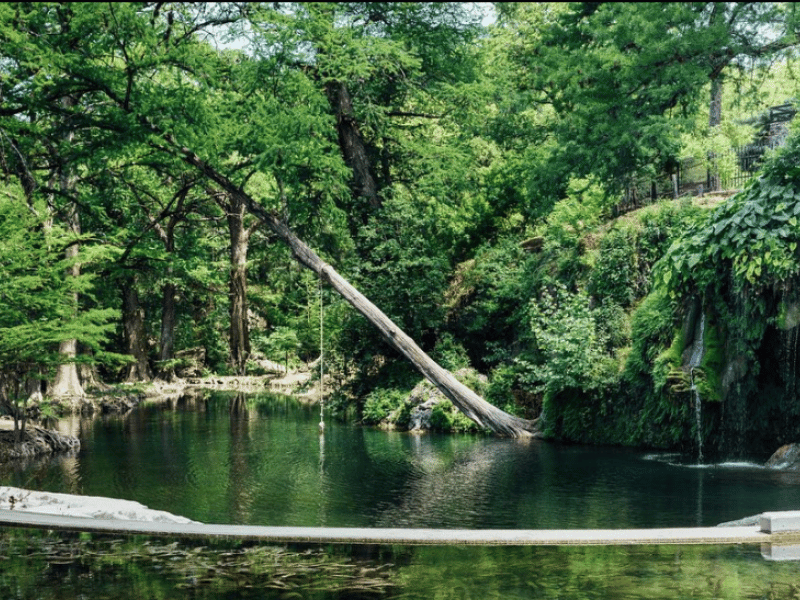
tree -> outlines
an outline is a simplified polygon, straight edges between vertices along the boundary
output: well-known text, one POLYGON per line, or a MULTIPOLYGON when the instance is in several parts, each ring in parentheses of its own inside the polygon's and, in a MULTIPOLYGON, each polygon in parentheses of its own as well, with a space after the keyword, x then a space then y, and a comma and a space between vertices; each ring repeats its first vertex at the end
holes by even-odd
POLYGON ((91 295, 95 277, 86 273, 72 271, 78 260, 85 263, 103 256, 96 248, 83 247, 79 252, 64 253, 66 247, 78 247, 83 240, 69 230, 49 225, 46 206, 41 203, 28 205, 19 186, 6 184, 0 195, 0 403, 5 411, 13 415, 20 442, 24 433, 26 416, 25 411, 29 391, 26 386, 27 380, 52 379, 59 365, 63 364, 63 343, 69 340, 79 341, 97 352, 113 330, 117 311, 99 308, 75 310, 75 296, 79 293, 84 296, 91 295))
POLYGON ((245 374, 247 361, 251 352, 251 347, 248 317, 247 286, 247 258, 250 239, 258 224, 254 219, 249 225, 245 220, 247 215, 246 206, 239 199, 235 199, 226 194, 216 194, 215 199, 226 215, 230 242, 230 269, 229 284, 230 322, 229 333, 230 357, 234 371, 241 375, 245 374))
MULTIPOLYGON (((516 63, 527 72, 522 85, 538 92, 541 101, 551 105, 558 116, 553 129, 559 143, 561 160, 572 163, 575 175, 597 174, 620 189, 635 175, 666 168, 678 153, 681 132, 691 130, 691 116, 710 82, 711 86, 709 126, 717 125, 722 79, 727 73, 748 71, 755 62, 771 59, 798 45, 797 18, 792 4, 739 2, 733 3, 575 3, 542 28, 536 28, 542 22, 529 19, 530 26, 513 52, 516 63)), ((523 10, 510 13, 514 19, 528 20, 523 10)))

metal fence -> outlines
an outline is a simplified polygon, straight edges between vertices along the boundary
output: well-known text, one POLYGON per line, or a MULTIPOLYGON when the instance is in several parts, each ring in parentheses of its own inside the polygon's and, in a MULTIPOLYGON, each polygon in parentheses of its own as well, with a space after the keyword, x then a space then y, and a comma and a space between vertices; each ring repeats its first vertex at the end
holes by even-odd
MULTIPOLYGON (((658 199, 701 195, 713 190, 715 186, 715 175, 709 167, 709 161, 696 158, 688 158, 679 162, 672 171, 650 179, 638 178, 632 181, 626 186, 622 202, 617 207, 617 212, 622 213, 653 202, 658 199)), ((766 140, 739 147, 731 148, 715 157, 718 163, 727 165, 719 171, 719 190, 739 190, 758 170, 768 152, 785 144, 786 136, 775 136, 766 140)))

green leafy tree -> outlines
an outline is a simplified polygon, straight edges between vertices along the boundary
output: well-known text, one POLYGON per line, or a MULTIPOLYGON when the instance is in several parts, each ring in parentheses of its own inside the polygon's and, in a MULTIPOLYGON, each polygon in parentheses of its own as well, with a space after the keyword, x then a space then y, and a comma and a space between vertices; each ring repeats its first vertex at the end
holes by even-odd
POLYGON ((752 72, 753 65, 785 53, 797 45, 797 19, 791 3, 576 3, 543 24, 520 9, 506 11, 527 26, 511 55, 524 72, 523 87, 537 91, 539 101, 551 105, 557 116, 551 130, 558 142, 557 161, 571 163, 573 174, 598 174, 609 184, 621 189, 632 176, 667 169, 680 151, 680 133, 691 130, 698 105, 710 106, 709 126, 719 126, 722 84, 725 77, 752 72), (711 100, 703 102, 711 84, 711 100))
POLYGON ((63 359, 58 346, 65 340, 77 340, 93 349, 97 357, 103 358, 103 344, 114 330, 113 320, 119 315, 116 310, 104 308, 84 308, 76 313, 73 299, 76 294, 91 299, 96 277, 85 272, 73 275, 68 268, 76 261, 86 263, 107 258, 107 252, 100 248, 84 244, 75 256, 65 257, 63 248, 83 242, 73 232, 49 225, 45 205, 28 205, 19 187, 6 185, 0 195, 0 400, 4 409, 13 416, 19 441, 23 439, 25 424, 25 406, 30 393, 29 382, 53 378, 56 369, 63 359))
MULTIPOLYGON (((120 153, 138 154, 144 147, 154 153, 152 161, 182 162, 203 178, 204 187, 234 196, 289 248, 297 260, 317 273, 381 330, 383 336, 473 419, 507 435, 525 435, 533 425, 504 413, 481 399, 431 360, 423 350, 295 234, 289 223, 303 226, 338 200, 349 179, 337 142, 335 119, 329 101, 310 72, 283 61, 263 60, 253 55, 219 53, 207 40, 214 26, 235 25, 252 6, 232 4, 107 5, 79 4, 42 7, 21 4, 7 9, 0 34, 1 50, 9 55, 7 77, 2 80, 5 117, 9 122, 36 109, 52 117, 51 123, 66 120, 80 124, 71 144, 64 144, 61 156, 77 174, 88 164, 89 150, 107 146, 120 153), (257 198, 247 188, 247 181, 259 172, 276 180, 274 191, 266 198, 257 198), (66 91, 81 100, 73 106, 59 103, 66 91)), ((258 7, 281 14, 273 4, 258 7)), ((281 30, 291 37, 296 29, 287 26, 281 30)))

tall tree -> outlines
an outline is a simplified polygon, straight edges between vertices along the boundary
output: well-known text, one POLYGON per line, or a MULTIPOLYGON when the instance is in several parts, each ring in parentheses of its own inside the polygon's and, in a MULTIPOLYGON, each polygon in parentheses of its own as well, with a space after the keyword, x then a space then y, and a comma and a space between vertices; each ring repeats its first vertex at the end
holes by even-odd
POLYGON ((246 373, 246 363, 251 353, 251 347, 248 310, 247 287, 247 262, 250 239, 259 223, 255 218, 249 223, 245 222, 249 214, 246 206, 239 197, 234 197, 226 193, 215 193, 213 197, 225 214, 229 237, 230 272, 229 277, 229 343, 231 364, 235 373, 242 375, 246 373))
POLYGON ((75 262, 92 260, 86 247, 66 258, 63 248, 71 246, 78 247, 75 233, 57 224, 51 225, 46 205, 42 202, 28 204, 19 187, 7 181, 0 196, 0 406, 15 417, 15 429, 23 436, 25 420, 24 407, 28 397, 27 380, 52 379, 63 360, 63 345, 65 341, 76 340, 98 351, 113 329, 117 311, 98 308, 76 311, 74 299, 77 293, 90 294, 94 287, 94 277, 90 274, 71 271, 75 262))

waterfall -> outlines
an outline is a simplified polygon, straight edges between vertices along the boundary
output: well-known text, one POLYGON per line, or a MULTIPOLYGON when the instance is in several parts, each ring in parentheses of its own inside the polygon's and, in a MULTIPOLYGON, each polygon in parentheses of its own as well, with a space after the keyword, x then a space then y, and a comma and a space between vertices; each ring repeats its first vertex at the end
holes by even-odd
POLYGON ((698 456, 698 462, 702 463, 704 459, 703 450, 702 419, 701 397, 697 388, 694 382, 694 368, 691 371, 692 384, 691 388, 694 394, 695 416, 695 423, 697 434, 698 456))
POLYGON ((690 370, 699 366, 703 356, 704 350, 705 313, 701 313, 701 317, 699 325, 699 331, 696 330, 692 346, 692 351, 689 362, 690 370))
POLYGON ((695 423, 697 439, 698 453, 698 462, 703 463, 702 409, 702 400, 694 378, 694 370, 700 365, 704 352, 705 314, 701 313, 700 323, 693 342, 692 351, 689 362, 689 371, 695 411, 695 423))

